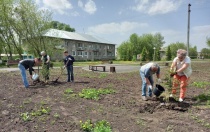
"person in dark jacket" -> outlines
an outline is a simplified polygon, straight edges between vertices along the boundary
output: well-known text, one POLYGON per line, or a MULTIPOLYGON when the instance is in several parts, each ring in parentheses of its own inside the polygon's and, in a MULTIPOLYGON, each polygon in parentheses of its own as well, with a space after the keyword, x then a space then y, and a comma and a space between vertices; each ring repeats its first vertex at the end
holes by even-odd
POLYGON ((64 51, 64 57, 65 55, 64 62, 64 67, 66 67, 68 75, 68 79, 67 82, 74 82, 74 78, 73 67, 73 62, 75 61, 74 57, 68 54, 68 51, 64 51))
POLYGON ((41 53, 42 57, 41 59, 42 61, 42 65, 43 63, 42 68, 42 74, 45 79, 46 83, 49 79, 49 71, 50 63, 50 59, 49 55, 47 55, 45 51, 42 51, 41 53))
POLYGON ((26 74, 26 70, 29 69, 30 78, 32 79, 32 71, 36 73, 33 68, 33 67, 41 64, 41 60, 40 58, 36 58, 34 59, 29 59, 21 60, 18 65, 18 66, 20 70, 24 86, 26 87, 24 88, 29 88, 29 85, 26 74))

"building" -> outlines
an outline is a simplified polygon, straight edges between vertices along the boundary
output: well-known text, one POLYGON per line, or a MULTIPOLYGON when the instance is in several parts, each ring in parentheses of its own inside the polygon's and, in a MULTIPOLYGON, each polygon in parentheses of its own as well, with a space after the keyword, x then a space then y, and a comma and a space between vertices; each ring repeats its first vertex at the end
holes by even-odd
POLYGON ((85 34, 78 33, 65 31, 54 29, 48 29, 43 35, 43 36, 52 38, 56 38, 61 39, 61 47, 64 49, 68 50, 69 54, 71 54, 77 60, 111 60, 115 59, 115 45, 117 44, 114 44, 108 41, 98 37, 85 34))

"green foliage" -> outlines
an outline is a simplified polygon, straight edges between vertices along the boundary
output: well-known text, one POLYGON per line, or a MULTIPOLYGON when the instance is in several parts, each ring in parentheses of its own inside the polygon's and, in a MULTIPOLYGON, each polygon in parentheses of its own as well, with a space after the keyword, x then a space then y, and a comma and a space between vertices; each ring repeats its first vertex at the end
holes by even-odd
POLYGON ((160 53, 160 49, 156 49, 155 55, 156 53, 155 61, 160 61, 161 60, 160 53))
POLYGON ((64 93, 65 94, 72 94, 73 92, 73 90, 69 88, 65 90, 64 93))
POLYGON ((51 110, 49 107, 43 108, 45 107, 39 107, 41 108, 37 110, 30 113, 32 116, 40 116, 44 114, 49 114, 51 110))
POLYGON ((60 119, 60 115, 57 113, 56 112, 53 116, 58 119, 59 117, 60 119))
POLYGON ((106 120, 97 121, 97 122, 93 124, 91 121, 92 120, 87 120, 83 123, 84 122, 80 121, 80 125, 81 129, 85 132, 112 132, 111 126, 110 126, 109 122, 105 121, 106 120))
POLYGON ((204 48, 201 50, 200 56, 204 56, 204 58, 210 58, 210 49, 204 48))
POLYGON ((50 28, 61 30, 72 32, 75 32, 75 29, 70 27, 70 25, 66 24, 56 21, 51 21, 50 24, 50 28))
POLYGON ((196 59, 198 54, 197 51, 197 47, 196 46, 194 47, 189 49, 189 55, 191 59, 196 59))
POLYGON ((105 73, 101 73, 99 76, 99 78, 103 78, 107 77, 107 74, 105 73))
POLYGON ((209 84, 210 86, 210 82, 207 82, 201 81, 199 82, 193 82, 192 85, 200 88, 206 88, 209 84))
MULTIPOLYGON (((200 102, 209 101, 210 101, 210 94, 201 94, 193 98, 200 102)), ((207 102, 207 104, 208 104, 208 103, 207 102)))
POLYGON ((207 46, 210 47, 210 37, 207 37, 206 40, 207 46))
POLYGON ((24 113, 21 113, 21 119, 24 121, 30 121, 31 119, 31 118, 28 112, 24 113))
POLYGON ((149 34, 144 34, 141 36, 136 35, 135 33, 131 35, 129 40, 125 42, 124 42, 119 46, 117 51, 119 56, 121 60, 128 61, 132 60, 133 56, 137 56, 138 54, 143 52, 143 47, 146 48, 147 54, 146 59, 148 60, 152 60, 153 52, 153 47, 157 47, 155 48, 160 49, 160 47, 162 47, 165 42, 163 41, 164 37, 162 37, 160 33, 156 33, 155 35, 149 34))
POLYGON ((168 47, 170 46, 171 53, 171 57, 174 58, 177 56, 176 51, 179 49, 187 49, 186 45, 183 43, 177 42, 175 43, 171 43, 168 47))
POLYGON ((132 61, 136 61, 137 59, 136 55, 134 55, 133 54, 132 61))
POLYGON ((169 61, 173 58, 172 57, 170 46, 168 46, 166 53, 167 61, 169 61))
POLYGON ((146 61, 146 48, 144 47, 141 54, 141 61, 146 61))
POLYGON ((49 77, 49 71, 48 66, 43 63, 42 65, 42 69, 41 72, 42 76, 46 82, 48 75, 49 77))
POLYGON ((102 94, 110 94, 116 92, 113 90, 108 88, 102 89, 98 89, 98 90, 93 88, 89 88, 87 89, 83 89, 82 92, 79 93, 79 96, 83 98, 97 100, 101 98, 99 96, 102 94))

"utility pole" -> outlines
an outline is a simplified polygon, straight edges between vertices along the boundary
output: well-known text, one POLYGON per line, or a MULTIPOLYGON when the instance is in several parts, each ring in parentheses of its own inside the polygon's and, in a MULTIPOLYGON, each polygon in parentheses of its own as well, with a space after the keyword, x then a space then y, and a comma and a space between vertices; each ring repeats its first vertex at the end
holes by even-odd
POLYGON ((190 8, 191 4, 188 4, 188 22, 187 35, 187 54, 189 57, 189 41, 190 27, 190 12, 191 12, 190 8))

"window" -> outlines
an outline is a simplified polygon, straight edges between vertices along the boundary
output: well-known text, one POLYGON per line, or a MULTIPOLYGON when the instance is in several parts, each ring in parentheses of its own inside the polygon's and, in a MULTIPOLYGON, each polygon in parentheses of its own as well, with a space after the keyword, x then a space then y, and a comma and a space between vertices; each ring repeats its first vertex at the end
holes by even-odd
POLYGON ((78 47, 83 47, 82 43, 78 43, 78 47))
POLYGON ((84 52, 84 55, 87 56, 87 52, 84 52))
POLYGON ((77 54, 78 56, 82 56, 82 51, 78 51, 77 54))
POLYGON ((94 56, 97 56, 97 52, 94 52, 94 56))
POLYGON ((72 51, 72 56, 76 56, 76 51, 72 51))

